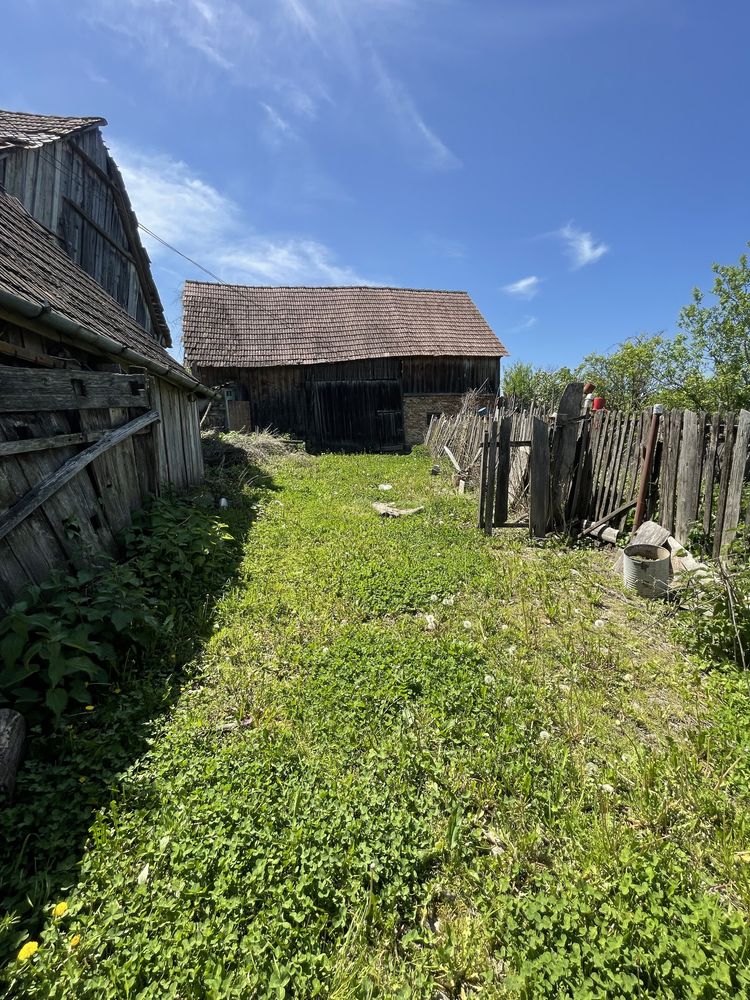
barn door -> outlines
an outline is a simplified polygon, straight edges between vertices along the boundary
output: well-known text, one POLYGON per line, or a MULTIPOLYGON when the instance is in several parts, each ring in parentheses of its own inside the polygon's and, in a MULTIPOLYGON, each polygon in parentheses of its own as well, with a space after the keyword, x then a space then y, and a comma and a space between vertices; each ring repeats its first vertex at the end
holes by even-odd
POLYGON ((393 450, 403 446, 403 413, 399 380, 353 380, 349 381, 319 381, 313 383, 313 412, 316 441, 325 448, 355 450, 393 450))

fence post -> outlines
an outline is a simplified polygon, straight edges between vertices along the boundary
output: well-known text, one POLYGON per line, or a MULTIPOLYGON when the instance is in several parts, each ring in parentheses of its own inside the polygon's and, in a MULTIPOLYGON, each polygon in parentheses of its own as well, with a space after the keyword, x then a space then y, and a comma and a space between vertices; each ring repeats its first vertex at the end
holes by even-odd
POLYGON ((633 534, 639 528, 644 519, 656 443, 658 436, 659 425, 662 409, 661 405, 654 405, 652 412, 652 416, 641 473, 633 529, 633 534))
POLYGON ((547 424, 537 416, 532 420, 530 471, 530 532, 533 537, 541 538, 546 536, 549 513, 549 488, 550 466, 549 431, 547 424))

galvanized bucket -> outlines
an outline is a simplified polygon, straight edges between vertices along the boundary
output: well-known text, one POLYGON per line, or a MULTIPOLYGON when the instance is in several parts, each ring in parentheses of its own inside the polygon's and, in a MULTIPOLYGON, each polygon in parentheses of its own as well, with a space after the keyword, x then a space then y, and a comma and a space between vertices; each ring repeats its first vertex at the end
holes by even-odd
POLYGON ((626 587, 635 590, 639 595, 652 598, 665 596, 669 586, 671 560, 670 551, 666 547, 649 544, 631 544, 623 550, 623 574, 626 587))

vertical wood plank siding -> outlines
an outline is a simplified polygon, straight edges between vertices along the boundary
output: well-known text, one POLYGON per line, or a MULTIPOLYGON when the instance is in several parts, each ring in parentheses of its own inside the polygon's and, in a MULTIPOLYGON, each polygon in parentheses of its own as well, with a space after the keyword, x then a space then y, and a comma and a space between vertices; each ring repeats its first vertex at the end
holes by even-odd
MULTIPOLYGON (((401 395, 461 395, 468 390, 483 387, 490 394, 496 393, 499 367, 496 358, 407 357, 403 358, 380 358, 311 365, 263 367, 254 369, 196 368, 193 373, 206 385, 230 385, 236 388, 241 399, 250 402, 252 427, 270 427, 311 441, 326 444, 326 438, 319 442, 321 419, 326 426, 340 426, 347 414, 332 411, 321 415, 321 396, 314 386, 319 383, 351 383, 352 394, 329 395, 330 406, 336 409, 354 405, 358 393, 366 406, 372 404, 374 421, 378 410, 382 413, 391 408, 377 405, 378 393, 368 390, 367 383, 397 382, 401 395)), ((354 435, 360 446, 366 446, 358 432, 354 435)), ((377 447, 379 442, 374 432, 370 445, 377 447)))
POLYGON ((0 183, 8 193, 18 198, 30 214, 55 235, 72 260, 86 271, 153 337, 154 331, 146 296, 133 258, 135 249, 130 245, 112 184, 104 179, 110 172, 108 154, 99 130, 92 129, 35 149, 15 149, 0 156, 0 183))

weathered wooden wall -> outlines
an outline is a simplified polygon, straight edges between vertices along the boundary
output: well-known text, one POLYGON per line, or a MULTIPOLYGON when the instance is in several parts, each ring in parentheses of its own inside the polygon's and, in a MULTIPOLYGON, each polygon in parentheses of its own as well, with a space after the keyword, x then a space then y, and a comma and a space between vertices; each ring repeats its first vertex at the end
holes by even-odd
POLYGON ((161 419, 142 432, 127 438, 96 458, 0 540, 0 605, 6 605, 26 582, 42 582, 54 568, 87 565, 97 552, 115 552, 119 533, 130 523, 132 512, 166 483, 182 488, 201 481, 203 468, 196 403, 189 393, 158 378, 112 372, 113 365, 78 348, 65 346, 0 316, 0 519, 38 484, 111 429, 121 427, 149 408, 156 411, 161 419), (131 394, 135 378, 147 387, 142 395, 131 394), (106 371, 89 371, 97 365, 106 371))
POLYGON ((251 420, 254 427, 271 427, 303 438, 313 444, 363 448, 392 447, 403 440, 403 397, 411 395, 460 395, 470 389, 485 386, 488 392, 495 393, 500 368, 496 358, 421 358, 383 358, 315 365, 270 367, 250 369, 196 368, 193 373, 206 385, 234 385, 240 398, 250 404, 251 420))
POLYGON ((127 208, 124 204, 114 166, 97 127, 32 149, 11 149, 0 156, 0 183, 8 193, 19 199, 29 214, 57 236, 61 245, 72 259, 88 273, 153 336, 159 339, 160 335, 154 328, 149 302, 151 294, 143 272, 144 265, 128 236, 127 208))

